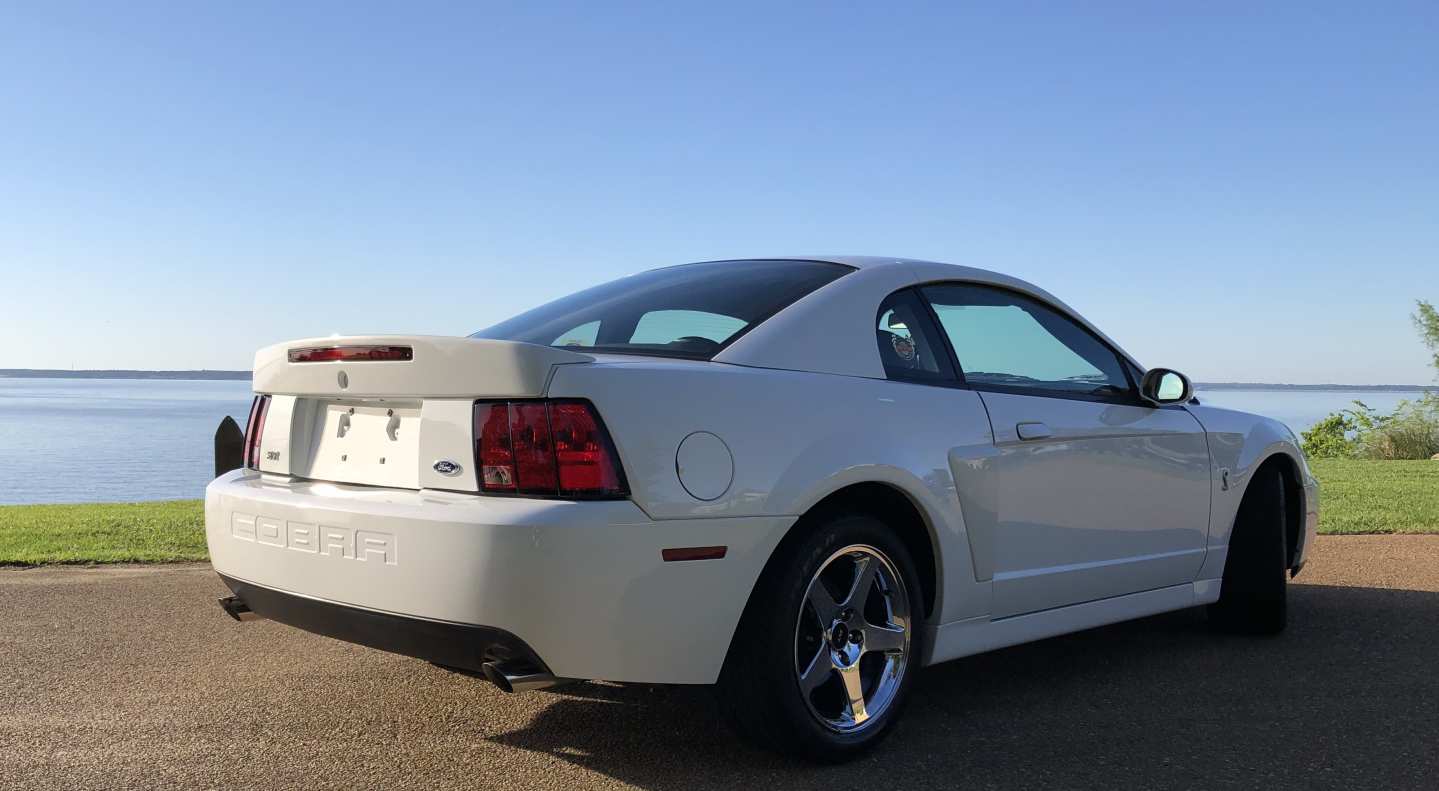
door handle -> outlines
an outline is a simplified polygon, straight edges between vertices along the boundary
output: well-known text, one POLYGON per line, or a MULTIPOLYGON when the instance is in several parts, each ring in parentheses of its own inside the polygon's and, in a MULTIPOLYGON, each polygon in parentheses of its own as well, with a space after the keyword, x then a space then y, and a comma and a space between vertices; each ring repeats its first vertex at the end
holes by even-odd
POLYGON ((1021 422, 1016 425, 1016 430, 1018 435, 1021 440, 1033 440, 1044 439, 1052 437, 1054 432, 1044 422, 1021 422))

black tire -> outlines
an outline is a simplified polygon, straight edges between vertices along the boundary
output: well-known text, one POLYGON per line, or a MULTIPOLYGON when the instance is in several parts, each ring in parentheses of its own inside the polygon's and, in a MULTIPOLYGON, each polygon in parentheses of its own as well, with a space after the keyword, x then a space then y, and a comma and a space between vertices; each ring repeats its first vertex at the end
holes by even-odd
MULTIPOLYGON (((758 581, 736 631, 716 689, 721 709, 738 734, 765 748, 826 763, 836 763, 852 759, 875 746, 889 733, 908 699, 923 651, 923 598, 914 563, 904 545, 881 520, 862 514, 836 514, 797 529, 804 531, 777 552, 758 581), (824 724, 821 714, 813 710, 815 699, 834 689, 821 686, 803 694, 796 660, 806 652, 799 625, 818 611, 811 609, 810 585, 822 569, 846 556, 844 550, 857 546, 878 550, 902 580, 902 593, 881 583, 874 588, 882 602, 906 601, 909 639, 904 668, 881 710, 851 732, 838 732, 824 724)), ((828 657, 834 634, 815 643, 818 657, 828 657)), ((875 627, 867 616, 851 617, 856 626, 867 632, 875 627)), ((839 683, 842 694, 844 676, 834 676, 823 684, 839 683)), ((866 654, 853 665, 855 671, 874 654, 866 654)), ((886 663, 893 655, 880 652, 877 661, 886 663)), ((866 634, 863 651, 871 651, 866 634)), ((853 612, 841 604, 840 613, 853 612)))
POLYGON ((1209 607, 1210 621, 1220 630, 1241 634, 1272 635, 1283 631, 1287 621, 1287 590, 1288 556, 1284 486, 1279 469, 1263 470, 1246 491, 1235 521, 1225 565, 1220 599, 1209 607))

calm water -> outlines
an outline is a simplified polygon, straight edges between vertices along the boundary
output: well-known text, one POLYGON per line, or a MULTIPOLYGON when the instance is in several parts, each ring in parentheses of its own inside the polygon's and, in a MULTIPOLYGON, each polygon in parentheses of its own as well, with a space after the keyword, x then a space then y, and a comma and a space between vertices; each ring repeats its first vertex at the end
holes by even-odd
POLYGON ((1423 396, 1422 391, 1403 392, 1347 390, 1341 391, 1200 390, 1197 395, 1203 404, 1239 410, 1268 416, 1282 421, 1297 433, 1301 433, 1329 414, 1352 406, 1353 400, 1359 400, 1381 412, 1391 412, 1402 400, 1415 400, 1423 396))
MULTIPOLYGON (((0 378, 0 504, 31 503, 129 501, 200 497, 213 471, 213 433, 220 420, 228 414, 244 425, 251 397, 249 381, 215 381, 12 379, 0 378)), ((1416 397, 1418 393, 1233 391, 1199 392, 1203 402, 1268 415, 1286 422, 1297 432, 1357 398, 1378 409, 1389 411, 1402 399, 1416 397)))
POLYGON ((213 475, 213 435, 220 421, 229 414, 243 427, 251 401, 250 381, 31 379, 0 378, 0 504, 32 503, 128 501, 203 497, 203 489, 213 475))

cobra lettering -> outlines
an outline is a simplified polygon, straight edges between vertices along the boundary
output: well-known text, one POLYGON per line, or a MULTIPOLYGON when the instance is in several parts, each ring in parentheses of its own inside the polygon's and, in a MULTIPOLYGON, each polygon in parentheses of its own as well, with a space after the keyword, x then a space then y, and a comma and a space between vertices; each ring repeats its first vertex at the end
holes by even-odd
POLYGON ((389 566, 397 566, 397 541, 394 535, 386 532, 279 519, 236 512, 232 516, 231 537, 239 540, 280 549, 339 559, 352 560, 389 566))

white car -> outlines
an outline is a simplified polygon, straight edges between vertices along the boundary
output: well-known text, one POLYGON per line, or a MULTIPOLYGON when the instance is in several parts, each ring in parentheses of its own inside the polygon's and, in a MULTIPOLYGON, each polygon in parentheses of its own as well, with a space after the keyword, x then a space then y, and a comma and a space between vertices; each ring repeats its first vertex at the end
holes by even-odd
POLYGON ((1201 604, 1222 628, 1273 633, 1285 626, 1286 577, 1302 568, 1317 524, 1318 489, 1291 431, 1273 419, 1200 405, 1182 374, 1143 367, 1063 303, 1030 283, 988 271, 909 259, 826 257, 696 263, 645 272, 573 294, 467 337, 380 336, 309 339, 274 345, 257 353, 244 465, 208 485, 205 526, 214 567, 234 594, 221 602, 235 618, 261 617, 483 676, 508 692, 577 679, 713 685, 740 732, 774 748, 825 760, 846 759, 875 744, 898 718, 920 667, 1013 644, 1201 604))

